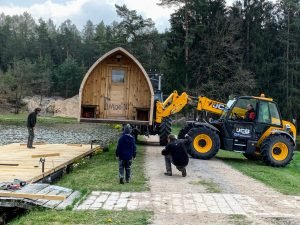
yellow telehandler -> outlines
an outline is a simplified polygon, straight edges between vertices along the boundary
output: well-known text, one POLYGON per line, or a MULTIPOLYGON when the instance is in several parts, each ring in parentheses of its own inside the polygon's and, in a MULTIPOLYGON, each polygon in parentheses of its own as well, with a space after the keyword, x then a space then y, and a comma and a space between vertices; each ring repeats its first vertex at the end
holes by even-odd
MULTIPOLYGON (((244 154, 247 159, 254 160, 261 159, 268 165, 276 167, 284 167, 292 160, 296 144, 296 127, 290 122, 282 120, 277 104, 271 98, 248 96, 242 96, 236 97, 230 100, 225 104, 208 98, 203 96, 198 96, 196 102, 198 111, 203 111, 213 113, 220 116, 218 120, 200 122, 196 121, 188 122, 185 127, 181 129, 178 138, 183 138, 188 134, 191 138, 191 142, 188 147, 189 154, 194 158, 205 159, 209 159, 215 156, 220 148, 224 150, 239 152, 244 154), (256 117, 250 121, 245 118, 248 104, 252 106, 256 117)), ((156 106, 155 121, 159 124, 168 119, 169 116, 182 110, 188 104, 195 102, 195 97, 190 96, 184 92, 180 95, 175 91, 163 102, 157 101, 156 106)))

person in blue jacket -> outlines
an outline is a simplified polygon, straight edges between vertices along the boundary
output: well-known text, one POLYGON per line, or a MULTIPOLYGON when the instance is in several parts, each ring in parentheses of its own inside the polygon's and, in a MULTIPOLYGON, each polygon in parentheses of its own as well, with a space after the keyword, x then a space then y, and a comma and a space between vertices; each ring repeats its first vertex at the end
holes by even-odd
POLYGON ((128 124, 124 127, 124 131, 120 138, 119 138, 117 147, 116 152, 116 157, 119 161, 119 172, 120 184, 124 184, 124 169, 125 171, 125 181, 128 183, 131 177, 131 166, 132 162, 136 157, 136 149, 135 140, 133 136, 131 134, 132 130, 131 126, 128 124))

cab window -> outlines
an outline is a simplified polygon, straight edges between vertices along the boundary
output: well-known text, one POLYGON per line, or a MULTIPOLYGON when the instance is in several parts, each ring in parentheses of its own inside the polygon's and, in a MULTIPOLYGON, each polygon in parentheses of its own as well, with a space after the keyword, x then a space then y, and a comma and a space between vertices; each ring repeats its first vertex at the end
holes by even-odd
POLYGON ((269 102, 269 106, 271 117, 271 123, 274 125, 281 125, 281 121, 280 117, 276 104, 272 103, 274 102, 269 102))
POLYGON ((256 113, 256 106, 257 100, 253 99, 238 99, 236 103, 233 107, 229 116, 229 119, 235 120, 236 119, 244 119, 246 118, 246 114, 248 110, 247 107, 248 105, 252 105, 254 110, 254 113, 256 113))
POLYGON ((269 109, 269 105, 268 102, 261 101, 263 102, 260 102, 259 112, 258 113, 258 117, 257 121, 261 123, 271 123, 271 118, 269 109))

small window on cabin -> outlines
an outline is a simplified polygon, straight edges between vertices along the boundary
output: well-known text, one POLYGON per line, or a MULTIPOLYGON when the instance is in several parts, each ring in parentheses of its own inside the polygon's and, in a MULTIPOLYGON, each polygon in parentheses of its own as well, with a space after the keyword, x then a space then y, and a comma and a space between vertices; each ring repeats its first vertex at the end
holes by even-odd
POLYGON ((125 81, 125 71, 123 70, 112 70, 112 82, 115 83, 124 83, 125 81))

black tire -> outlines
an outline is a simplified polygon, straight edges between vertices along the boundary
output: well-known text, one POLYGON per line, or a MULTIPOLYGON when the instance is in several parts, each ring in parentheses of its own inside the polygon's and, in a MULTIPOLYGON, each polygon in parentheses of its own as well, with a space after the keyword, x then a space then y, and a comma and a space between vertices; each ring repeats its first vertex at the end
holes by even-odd
POLYGON ((178 139, 184 139, 186 134, 188 134, 189 130, 191 130, 193 128, 193 124, 191 123, 187 124, 186 123, 185 127, 184 127, 180 130, 178 135, 178 139))
POLYGON ((253 153, 243 153, 244 156, 249 160, 253 161, 257 161, 262 159, 262 157, 260 153, 255 152, 253 153))
MULTIPOLYGON (((178 139, 185 139, 185 135, 188 134, 189 131, 193 128, 193 124, 191 123, 187 124, 186 125, 186 126, 182 128, 179 132, 178 137, 178 139)), ((188 143, 185 145, 187 153, 190 155, 191 155, 191 150, 190 143, 188 143)))
POLYGON ((172 127, 171 123, 172 119, 168 117, 166 117, 166 119, 165 117, 160 125, 159 130, 159 138, 160 146, 166 146, 168 142, 168 138, 169 134, 171 134, 172 127))
POLYGON ((294 152, 294 148, 293 144, 289 138, 287 136, 283 135, 271 135, 263 141, 261 148, 261 150, 262 158, 265 164, 270 166, 277 167, 284 167, 290 163, 290 162, 293 158, 294 152))
POLYGON ((191 156, 195 158, 202 159, 210 159, 216 155, 220 147, 220 139, 217 133, 213 130, 209 128, 203 126, 203 127, 194 128, 189 131, 188 134, 192 139, 191 143, 190 144, 191 156))

